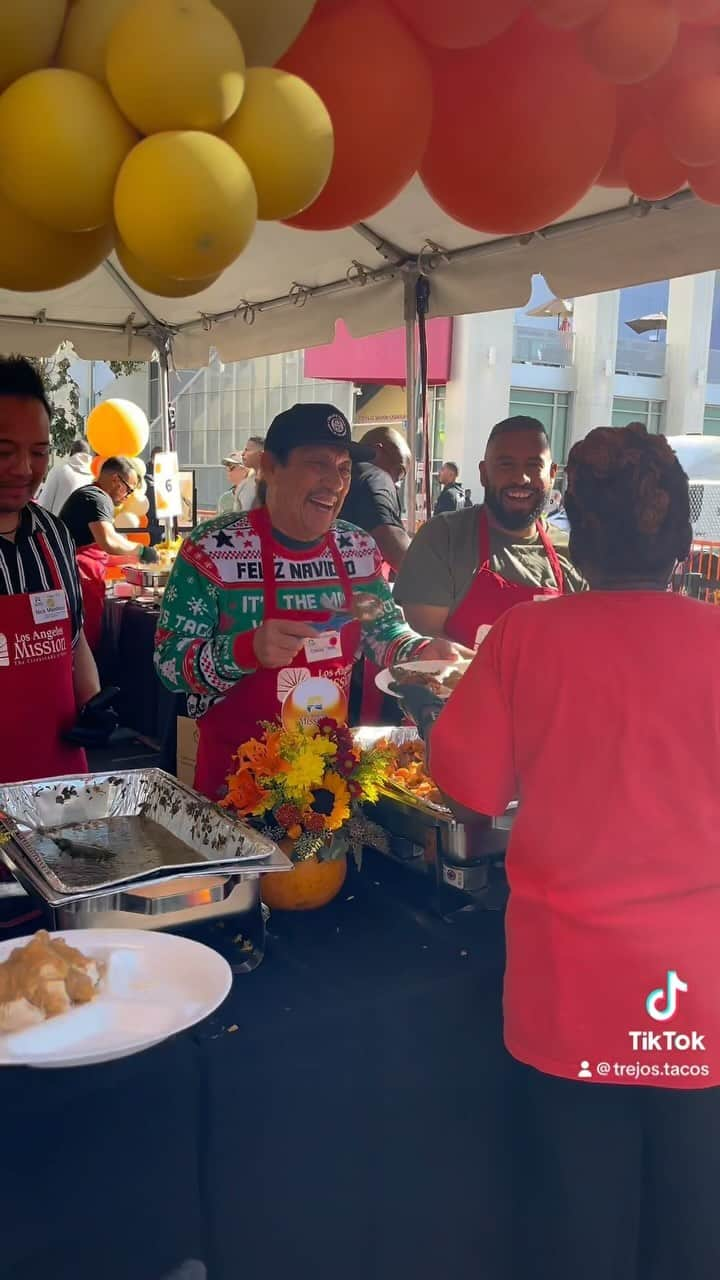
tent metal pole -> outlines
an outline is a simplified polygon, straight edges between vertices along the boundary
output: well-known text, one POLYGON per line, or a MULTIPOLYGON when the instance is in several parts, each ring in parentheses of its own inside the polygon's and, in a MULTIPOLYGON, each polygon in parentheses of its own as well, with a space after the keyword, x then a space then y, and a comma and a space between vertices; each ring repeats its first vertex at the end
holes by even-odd
POLYGON ((410 471, 407 484, 408 531, 412 537, 416 531, 417 515, 418 452, 417 447, 418 438, 417 425, 417 384, 416 329, 417 306, 416 289, 418 272, 407 272, 404 282, 404 307, 406 342, 406 407, 408 442, 411 456, 410 471))
MULTIPOLYGON (((174 451, 175 444, 172 411, 170 396, 170 369, 172 354, 172 339, 166 335, 158 347, 159 382, 160 417, 162 436, 162 451, 168 453, 174 451)), ((174 532, 174 521, 169 518, 163 521, 166 542, 171 542, 174 532)))

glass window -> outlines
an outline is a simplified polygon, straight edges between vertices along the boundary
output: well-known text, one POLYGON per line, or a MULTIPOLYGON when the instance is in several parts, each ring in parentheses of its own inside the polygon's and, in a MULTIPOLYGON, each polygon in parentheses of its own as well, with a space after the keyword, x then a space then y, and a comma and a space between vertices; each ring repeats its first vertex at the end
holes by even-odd
POLYGON ((634 422, 639 422, 644 424, 650 433, 658 434, 662 431, 664 414, 664 402, 621 397, 616 397, 613 402, 612 425, 616 427, 625 427, 634 422))
POLYGON ((707 405, 705 410, 704 421, 704 434, 717 436, 720 435, 720 405, 707 405))
POLYGON ((554 392, 521 388, 511 388, 509 408, 509 416, 530 416, 540 421, 548 435, 554 459, 561 464, 567 459, 570 392, 554 392))

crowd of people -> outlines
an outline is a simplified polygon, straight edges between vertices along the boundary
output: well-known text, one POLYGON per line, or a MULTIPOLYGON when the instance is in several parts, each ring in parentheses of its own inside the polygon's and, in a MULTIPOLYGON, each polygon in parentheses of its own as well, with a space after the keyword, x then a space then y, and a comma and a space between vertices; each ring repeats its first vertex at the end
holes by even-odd
MULTIPOLYGON (((241 453, 225 458, 231 493, 220 514, 186 537, 165 595, 156 638, 156 673, 199 721, 196 788, 213 801, 221 797, 237 746, 284 712, 288 692, 309 717, 348 716, 358 659, 382 668, 410 658, 475 659, 429 733, 429 769, 460 821, 482 825, 520 800, 506 859, 509 887, 504 1017, 515 1121, 524 1129, 516 1208, 522 1280, 708 1280, 720 1274, 720 1231, 714 1200, 720 1169, 720 973, 717 746, 720 717, 720 611, 667 589, 674 569, 688 554, 692 538, 688 480, 666 440, 639 427, 592 430, 572 451, 567 465, 566 529, 547 520, 557 472, 543 425, 531 418, 509 417, 491 431, 479 471, 485 500, 468 508, 455 465, 443 467, 439 509, 411 540, 403 520, 400 490, 411 458, 405 437, 391 428, 376 428, 355 443, 348 419, 332 405, 304 404, 283 412, 241 453)), ((0 781, 70 772, 83 762, 74 733, 100 687, 84 628, 92 628, 103 556, 140 554, 113 527, 113 510, 139 480, 126 459, 109 459, 94 483, 77 484, 83 463, 70 461, 50 492, 59 515, 33 501, 48 466, 50 411, 40 379, 23 360, 2 360, 0 368, 0 688, 14 734, 0 735, 0 781)))

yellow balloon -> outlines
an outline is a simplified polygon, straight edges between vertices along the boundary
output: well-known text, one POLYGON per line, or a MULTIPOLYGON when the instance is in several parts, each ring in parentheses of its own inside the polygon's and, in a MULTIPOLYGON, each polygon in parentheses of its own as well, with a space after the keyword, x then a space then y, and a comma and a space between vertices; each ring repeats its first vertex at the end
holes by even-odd
POLYGON ((98 454, 106 458, 115 455, 133 458, 145 449, 149 436, 149 426, 147 418, 142 409, 130 401, 120 398, 103 401, 93 409, 87 420, 87 438, 93 450, 98 454))
POLYGON ((116 241, 116 252, 120 263, 131 282, 141 289, 159 297, 170 298, 180 298, 193 296, 202 292, 218 280, 218 275, 214 275, 201 280, 183 280, 173 279, 146 267, 121 241, 116 241))
POLYGON ((313 203, 327 182, 333 161, 334 137, 331 118, 323 102, 314 89, 297 76, 273 68, 251 68, 247 74, 245 95, 238 110, 220 134, 248 165, 258 194, 258 217, 263 220, 283 220, 299 213, 313 203))
POLYGON ((208 133, 185 131, 154 135, 141 141, 128 156, 118 176, 115 193, 115 222, 122 241, 137 258, 150 269, 170 278, 196 280, 219 274, 237 258, 251 238, 257 218, 257 195, 247 166, 226 142, 208 133))
POLYGON ((116 101, 125 115, 144 134, 180 129, 217 130, 230 118, 240 104, 244 88, 245 60, 241 43, 229 20, 206 0, 137 0, 120 17, 113 28, 108 44, 106 69, 108 83, 116 101))
POLYGON ((26 214, 16 209, 0 194, 0 288, 21 292, 38 292, 59 288, 79 280, 99 266, 112 250, 113 230, 109 227, 84 233, 74 234, 58 232, 29 219, 26 214))
POLYGON ((0 190, 10 201, 34 219, 62 231, 84 231, 111 224, 114 184, 121 166, 137 137, 120 113, 107 90, 88 77, 72 70, 46 69, 27 74, 0 95, 0 190))
POLYGON ((299 35, 309 19, 315 6, 316 0, 215 0, 216 6, 230 18, 240 37, 248 66, 271 66, 279 60, 299 35))
POLYGON ((74 0, 67 17, 56 61, 60 67, 80 71, 102 83, 106 83, 106 71, 105 67, 109 37, 119 16, 135 0, 74 0))
POLYGON ((48 65, 52 60, 60 38, 66 11, 66 0, 3 0, 0 10, 0 90, 4 89, 16 79, 31 71, 48 65))

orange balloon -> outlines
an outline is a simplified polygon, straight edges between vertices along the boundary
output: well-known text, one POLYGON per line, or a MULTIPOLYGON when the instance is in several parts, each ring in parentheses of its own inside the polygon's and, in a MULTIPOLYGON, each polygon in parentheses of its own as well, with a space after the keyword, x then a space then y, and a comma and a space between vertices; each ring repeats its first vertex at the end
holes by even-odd
POLYGON ((436 53, 433 58, 435 110, 431 138, 419 172, 435 201, 451 216, 473 228, 496 235, 526 233, 543 227, 571 209, 595 182, 609 156, 615 128, 617 90, 584 63, 572 34, 547 30, 537 19, 527 18, 486 49, 436 53))
POLYGON ((430 0, 391 0, 392 4, 422 40, 435 47, 450 49, 474 48, 487 43, 506 31, 519 16, 525 4, 525 0, 430 0))
POLYGON ((605 12, 581 32, 581 41, 588 61, 602 74, 618 84, 635 84, 647 79, 659 71, 670 58, 678 38, 679 20, 677 12, 671 0, 611 0, 605 12))
POLYGON ((91 461, 91 470, 95 478, 98 478, 101 470, 106 460, 107 459, 96 454, 91 461))
POLYGON ((720 205, 720 164, 706 168, 691 169, 690 176, 690 186, 696 196, 704 202, 714 205, 720 205))
POLYGON ((379 0, 351 0, 336 7, 321 6, 279 66, 307 81, 319 93, 330 113, 335 135, 335 154, 329 181, 316 201, 302 213, 288 221, 291 226, 315 230, 342 228, 371 217, 398 195, 419 166, 430 130, 432 107, 432 83, 428 58, 405 24, 379 0), (372 51, 370 61, 360 51, 372 51))
POLYGON ((141 515, 139 518, 139 526, 141 530, 148 528, 149 520, 147 515, 141 515))
POLYGON ((549 26, 564 29, 573 29, 583 26, 599 17, 607 7, 608 0, 530 0, 531 7, 539 18, 549 26))
POLYGON ((662 137, 655 127, 644 125, 637 130, 627 145, 622 158, 624 185, 640 198, 647 200, 662 200, 678 192, 686 185, 688 178, 687 168, 679 163, 668 149, 662 137))
POLYGON ((688 166, 710 166, 720 161, 720 75, 689 80, 679 84, 666 102, 661 125, 664 139, 672 155, 679 161, 688 166))

